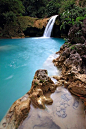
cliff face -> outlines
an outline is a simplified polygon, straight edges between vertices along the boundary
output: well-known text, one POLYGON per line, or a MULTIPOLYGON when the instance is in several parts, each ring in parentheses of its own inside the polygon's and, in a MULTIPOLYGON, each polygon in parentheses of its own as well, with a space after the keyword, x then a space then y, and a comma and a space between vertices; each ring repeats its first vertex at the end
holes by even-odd
MULTIPOLYGON (((0 37, 3 38, 17 38, 32 37, 38 37, 43 36, 44 30, 48 22, 49 18, 40 19, 36 18, 34 18, 27 16, 20 16, 18 17, 16 22, 10 22, 9 24, 5 24, 3 28, 0 28, 0 37)), ((60 27, 60 23, 59 18, 58 16, 57 19, 53 28, 53 30, 51 36, 56 37, 61 37, 60 27)))
POLYGON ((42 35, 44 29, 47 23, 48 18, 47 20, 47 18, 42 20, 41 18, 40 20, 37 18, 32 18, 28 16, 19 16, 15 22, 12 22, 5 24, 3 28, 0 28, 0 37, 3 38, 22 38, 26 36, 30 37, 34 37, 37 36, 42 35))
POLYGON ((26 17, 22 16, 23 17, 19 17, 18 20, 18 21, 23 32, 25 36, 29 37, 33 37, 42 36, 45 28, 49 19, 49 18, 40 19, 36 18, 27 17, 26 15, 26 17))

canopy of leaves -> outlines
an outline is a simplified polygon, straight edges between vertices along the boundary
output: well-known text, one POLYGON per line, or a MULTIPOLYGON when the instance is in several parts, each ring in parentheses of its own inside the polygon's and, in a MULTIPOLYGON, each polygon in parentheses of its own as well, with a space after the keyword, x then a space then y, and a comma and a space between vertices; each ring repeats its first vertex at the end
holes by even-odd
POLYGON ((61 1, 59 10, 59 14, 60 14, 67 10, 71 10, 72 9, 74 4, 75 4, 75 0, 64 0, 62 1, 61 1))
POLYGON ((25 15, 28 15, 32 17, 36 17, 40 18, 45 16, 46 14, 46 6, 48 2, 48 0, 22 0, 23 4, 25 7, 25 15))
POLYGON ((79 25, 79 23, 81 23, 84 18, 85 20, 86 14, 86 7, 82 7, 75 5, 75 4, 74 0, 69 0, 71 1, 67 0, 65 3, 65 1, 63 2, 62 0, 62 5, 60 9, 59 10, 60 14, 61 13, 60 17, 61 15, 61 24, 62 22, 61 28, 66 29, 67 24, 68 25, 71 26, 75 24, 79 25))
POLYGON ((0 0, 0 14, 9 12, 10 11, 11 11, 17 15, 20 15, 24 13, 24 7, 21 1, 19 0, 0 0))
POLYGON ((49 1, 49 2, 46 7, 47 12, 47 16, 50 17, 50 16, 58 14, 58 12, 60 5, 60 1, 62 0, 53 0, 49 1))
POLYGON ((0 0, 0 19, 3 19, 1 20, 0 21, 0 27, 3 27, 5 23, 9 24, 11 22, 17 22, 17 16, 28 16, 32 17, 39 18, 49 17, 53 15, 58 15, 59 13, 61 24, 60 29, 65 29, 77 23, 78 24, 82 22, 82 21, 86 16, 86 0, 0 0))
POLYGON ((17 17, 18 16, 23 14, 25 9, 21 1, 19 0, 0 0, 0 19, 3 19, 1 20, 0 21, 0 26, 3 27, 5 23, 6 24, 7 23, 16 21, 17 17))

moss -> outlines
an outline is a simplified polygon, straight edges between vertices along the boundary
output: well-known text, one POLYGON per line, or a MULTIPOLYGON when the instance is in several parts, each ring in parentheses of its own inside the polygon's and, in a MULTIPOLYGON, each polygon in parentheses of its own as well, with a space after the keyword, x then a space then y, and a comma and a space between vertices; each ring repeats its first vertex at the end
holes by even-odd
POLYGON ((38 85, 38 83, 36 82, 33 83, 36 85, 38 85))
POLYGON ((67 42, 64 44, 68 46, 66 47, 71 47, 69 46, 73 45, 67 42))
POLYGON ((30 27, 34 27, 34 23, 37 19, 38 18, 34 18, 27 16, 19 16, 18 18, 18 22, 22 30, 24 31, 26 28, 32 26, 30 27))
POLYGON ((34 79, 36 79, 36 76, 34 76, 34 79))
POLYGON ((40 83, 43 83, 43 80, 40 80, 40 83))
POLYGON ((31 35, 26 35, 26 36, 30 36, 34 35, 32 36, 37 36, 37 33, 39 37, 39 35, 43 35, 39 32, 45 27, 47 23, 49 18, 39 19, 40 18, 35 18, 27 16, 18 16, 16 20, 14 21, 16 22, 12 22, 12 21, 6 24, 5 23, 3 30, 1 27, 0 30, 0 37, 10 38, 14 38, 17 37, 15 38, 21 37, 21 38, 25 36, 24 34, 24 32, 30 28, 33 28, 34 31, 29 33, 34 33, 31 35), (38 33, 38 28, 40 30, 38 33))
POLYGON ((40 83, 45 83, 47 81, 45 80, 40 80, 40 83))
POLYGON ((76 45, 74 45, 70 47, 71 49, 72 50, 76 49, 76 45))

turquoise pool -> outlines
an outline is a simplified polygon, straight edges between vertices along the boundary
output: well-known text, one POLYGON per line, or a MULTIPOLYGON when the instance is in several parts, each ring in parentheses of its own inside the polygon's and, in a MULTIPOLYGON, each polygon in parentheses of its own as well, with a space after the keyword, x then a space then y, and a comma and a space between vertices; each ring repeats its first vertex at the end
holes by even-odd
POLYGON ((50 55, 53 54, 60 49, 61 45, 65 42, 63 39, 53 38, 26 38, 22 39, 0 39, 0 120, 3 118, 7 111, 13 103, 14 101, 18 99, 22 96, 30 89, 32 80, 36 70, 42 68, 43 68, 43 64, 50 55))

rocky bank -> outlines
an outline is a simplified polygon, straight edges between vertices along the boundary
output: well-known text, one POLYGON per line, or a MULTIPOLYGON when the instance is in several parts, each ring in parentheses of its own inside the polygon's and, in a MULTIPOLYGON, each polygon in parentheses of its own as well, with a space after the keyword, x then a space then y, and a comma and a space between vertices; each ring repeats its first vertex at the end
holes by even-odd
MULTIPOLYGON (((80 97, 84 102, 84 103, 86 107, 86 19, 85 19, 82 24, 76 25, 74 25, 74 26, 70 28, 68 35, 68 41, 61 47, 59 52, 58 52, 60 55, 57 59, 53 60, 55 66, 60 67, 62 69, 62 73, 60 78, 59 79, 61 81, 63 81, 63 85, 67 88, 68 88, 70 92, 80 97), (65 79, 65 84, 64 82, 65 79)), ((58 80, 58 78, 56 79, 58 80)))

